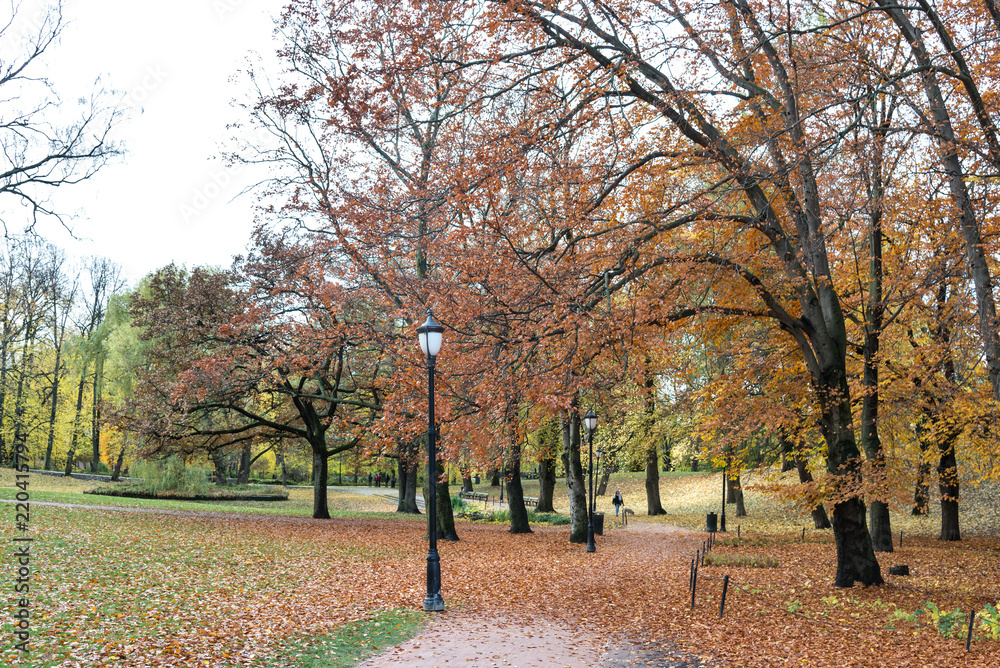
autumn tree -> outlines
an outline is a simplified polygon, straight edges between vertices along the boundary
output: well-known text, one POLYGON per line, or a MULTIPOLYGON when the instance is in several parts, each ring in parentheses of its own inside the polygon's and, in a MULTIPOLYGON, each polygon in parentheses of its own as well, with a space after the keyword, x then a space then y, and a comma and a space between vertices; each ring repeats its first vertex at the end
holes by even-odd
POLYGON ((11 4, 12 15, 0 28, 0 136, 0 199, 9 204, 18 203, 22 209, 4 207, 0 222, 6 234, 19 231, 14 225, 34 228, 40 217, 51 215, 63 221, 48 199, 54 189, 72 185, 90 178, 103 166, 122 151, 110 136, 122 113, 111 102, 107 92, 97 89, 88 99, 81 98, 70 122, 64 120, 67 107, 60 98, 54 84, 44 73, 45 64, 66 27, 61 1, 33 13, 19 3, 11 4))

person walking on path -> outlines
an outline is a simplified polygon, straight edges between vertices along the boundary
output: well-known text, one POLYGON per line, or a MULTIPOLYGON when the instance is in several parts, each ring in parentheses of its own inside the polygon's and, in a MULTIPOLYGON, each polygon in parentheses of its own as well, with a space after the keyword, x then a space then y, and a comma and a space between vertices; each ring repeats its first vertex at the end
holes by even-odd
POLYGON ((620 491, 616 490, 612 500, 615 510, 616 518, 619 514, 620 508, 624 505, 624 501, 622 495, 621 497, 620 491))

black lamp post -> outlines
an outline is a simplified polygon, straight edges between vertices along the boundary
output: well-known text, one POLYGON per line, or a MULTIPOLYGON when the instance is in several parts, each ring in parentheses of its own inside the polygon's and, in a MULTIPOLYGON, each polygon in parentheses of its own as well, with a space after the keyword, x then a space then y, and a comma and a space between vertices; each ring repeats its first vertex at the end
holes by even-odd
POLYGON ((593 479, 593 436, 597 423, 598 417, 591 408, 583 417, 584 422, 588 431, 589 451, 589 487, 590 501, 588 505, 588 520, 587 543, 586 552, 596 552, 596 546, 594 538, 593 511, 594 498, 593 479))
POLYGON ((428 431, 427 435, 428 467, 427 476, 429 492, 425 510, 428 514, 429 540, 429 549, 427 559, 427 594, 423 604, 424 611, 445 611, 444 603, 440 593, 441 587, 440 561, 437 549, 436 484, 436 441, 434 407, 434 373, 436 356, 440 352, 444 328, 433 319, 429 308, 426 322, 417 329, 421 348, 427 359, 429 396, 428 403, 428 431))

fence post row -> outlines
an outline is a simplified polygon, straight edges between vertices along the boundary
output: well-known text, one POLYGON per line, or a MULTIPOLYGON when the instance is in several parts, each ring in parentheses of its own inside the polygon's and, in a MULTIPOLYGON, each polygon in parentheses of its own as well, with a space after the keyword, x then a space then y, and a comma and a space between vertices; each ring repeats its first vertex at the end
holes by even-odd
POLYGON ((723 577, 723 586, 719 610, 719 617, 722 618, 723 616, 725 604, 729 581, 729 576, 728 574, 723 577))

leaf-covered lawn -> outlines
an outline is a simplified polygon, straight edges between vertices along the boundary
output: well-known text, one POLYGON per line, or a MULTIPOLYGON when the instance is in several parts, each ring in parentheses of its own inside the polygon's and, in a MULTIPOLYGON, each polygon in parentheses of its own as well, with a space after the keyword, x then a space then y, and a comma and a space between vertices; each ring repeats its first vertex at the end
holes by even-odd
MULTIPOLYGON (((907 533, 902 550, 880 557, 884 572, 896 562, 910 565, 910 578, 887 577, 886 587, 840 590, 832 586, 835 553, 830 532, 800 531, 804 517, 747 494, 753 522, 742 523, 742 541, 716 545, 715 556, 771 557, 777 568, 705 567, 700 573, 711 578, 732 577, 724 619, 717 617, 722 582, 701 578, 693 613, 688 585, 690 561, 706 535, 675 529, 639 514, 626 530, 610 523, 595 555, 567 542, 567 527, 537 527, 532 535, 510 535, 503 526, 459 522, 460 543, 440 542, 446 615, 516 615, 527 620, 545 618, 574 624, 600 638, 612 634, 717 659, 725 666, 993 666, 1000 642, 978 638, 967 655, 963 638, 944 637, 932 623, 934 612, 979 609, 996 598, 1000 572, 1000 540, 983 534, 957 544, 938 543, 931 534, 907 533), (763 531, 769 514, 784 517, 785 523, 763 531)), ((10 623, 4 625, 2 665, 47 666, 250 666, 257 668, 324 665, 327 658, 348 656, 350 648, 335 642, 351 624, 402 608, 418 612, 424 597, 426 545, 424 523, 386 513, 315 521, 308 518, 235 514, 199 517, 39 506, 32 507, 32 652, 27 658, 12 652, 10 623)), ((677 501, 699 484, 715 487, 711 479, 684 475, 664 484, 664 502, 673 519, 695 522, 703 506, 680 507, 677 501)), ((366 627, 346 645, 385 642, 382 625, 366 627)), ((11 545, 13 505, 2 504, 11 517, 2 524, 5 544, 11 545)))

